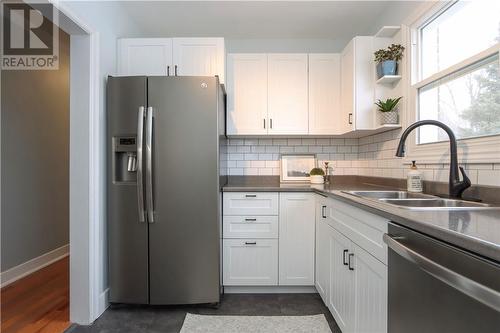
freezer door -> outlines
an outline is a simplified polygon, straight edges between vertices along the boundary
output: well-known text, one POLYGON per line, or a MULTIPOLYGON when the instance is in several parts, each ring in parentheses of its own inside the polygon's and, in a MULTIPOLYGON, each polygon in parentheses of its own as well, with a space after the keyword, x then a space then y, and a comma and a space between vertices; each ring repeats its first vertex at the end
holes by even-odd
POLYGON ((109 302, 145 304, 149 303, 148 284, 148 240, 147 225, 139 208, 141 200, 140 153, 139 140, 137 133, 141 131, 140 120, 140 115, 146 108, 146 77, 109 77, 107 85, 107 193, 108 231, 107 229, 109 260, 109 302))
POLYGON ((153 110, 152 156, 153 188, 153 221, 149 221, 150 257, 150 304, 181 304, 210 303, 219 301, 219 223, 218 150, 218 79, 211 77, 149 77, 148 82, 148 106, 153 110))

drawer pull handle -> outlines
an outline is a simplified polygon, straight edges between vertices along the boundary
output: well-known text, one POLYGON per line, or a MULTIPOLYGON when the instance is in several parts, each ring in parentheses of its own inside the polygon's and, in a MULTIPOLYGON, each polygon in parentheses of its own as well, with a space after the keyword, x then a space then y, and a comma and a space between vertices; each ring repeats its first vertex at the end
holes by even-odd
POLYGON ((354 255, 352 252, 350 255, 349 253, 348 260, 348 266, 349 270, 353 270, 352 271, 355 269, 351 266, 351 258, 355 257, 354 256, 354 255))
POLYGON ((245 218, 245 221, 252 222, 257 221, 257 219, 255 218, 245 218))
POLYGON ((255 242, 245 242, 246 245, 254 245, 258 244, 254 241, 255 242))
POLYGON ((248 198, 254 198, 258 196, 254 194, 248 194, 244 196, 248 198))
POLYGON ((348 265, 348 262, 346 260, 346 255, 348 252, 347 248, 346 250, 345 248, 343 251, 343 263, 344 265, 348 265))
POLYGON ((326 218, 327 217, 326 214, 326 206, 323 205, 322 208, 322 218, 326 218))

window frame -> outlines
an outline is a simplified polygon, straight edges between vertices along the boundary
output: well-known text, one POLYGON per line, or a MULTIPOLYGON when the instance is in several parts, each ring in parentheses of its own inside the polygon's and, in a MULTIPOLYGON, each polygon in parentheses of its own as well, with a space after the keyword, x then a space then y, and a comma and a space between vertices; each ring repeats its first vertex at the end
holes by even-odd
MULTIPOLYGON (((421 59, 421 30, 431 21, 458 1, 450 1, 450 2, 434 4, 424 9, 417 19, 409 27, 409 61, 410 71, 408 98, 409 105, 408 112, 408 125, 418 120, 418 90, 423 87, 456 72, 467 68, 482 60, 495 55, 499 55, 500 64, 500 42, 459 62, 437 72, 422 80, 421 59)), ((457 140, 460 163, 500 163, 500 134, 460 139, 457 140)), ((413 131, 407 140, 408 158, 404 161, 409 164, 410 160, 417 160, 421 163, 436 164, 448 163, 449 147, 449 141, 417 144, 417 131, 413 131)))

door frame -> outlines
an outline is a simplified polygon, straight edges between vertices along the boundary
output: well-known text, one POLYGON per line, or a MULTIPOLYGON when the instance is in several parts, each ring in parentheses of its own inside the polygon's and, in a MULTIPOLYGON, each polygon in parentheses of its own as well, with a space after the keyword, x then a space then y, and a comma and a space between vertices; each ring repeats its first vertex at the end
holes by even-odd
POLYGON ((99 33, 75 14, 63 3, 57 0, 48 0, 59 12, 59 27, 70 35, 70 134, 69 171, 70 189, 69 208, 70 270, 70 322, 87 326, 102 314, 107 307, 107 290, 101 292, 99 288, 104 278, 104 267, 100 267, 102 249, 103 227, 105 220, 103 212, 104 189, 101 165, 104 147, 100 144, 104 141, 104 135, 99 131, 100 109, 100 93, 101 81, 99 69, 99 33))

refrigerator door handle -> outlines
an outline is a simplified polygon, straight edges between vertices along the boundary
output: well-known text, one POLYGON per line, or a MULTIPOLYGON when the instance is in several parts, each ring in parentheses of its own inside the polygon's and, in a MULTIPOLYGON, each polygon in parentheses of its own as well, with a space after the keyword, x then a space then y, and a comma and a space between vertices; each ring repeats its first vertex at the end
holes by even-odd
POLYGON ((148 106, 146 117, 146 133, 145 137, 146 141, 145 145, 146 153, 146 203, 148 220, 149 224, 154 222, 154 215, 153 192, 153 171, 152 150, 153 128, 153 108, 148 106))
POLYGON ((143 135, 145 110, 144 106, 140 106, 138 111, 137 134, 137 140, 136 144, 137 154, 137 174, 136 172, 137 180, 137 192, 138 204, 139 222, 145 222, 144 197, 143 171, 143 135))

